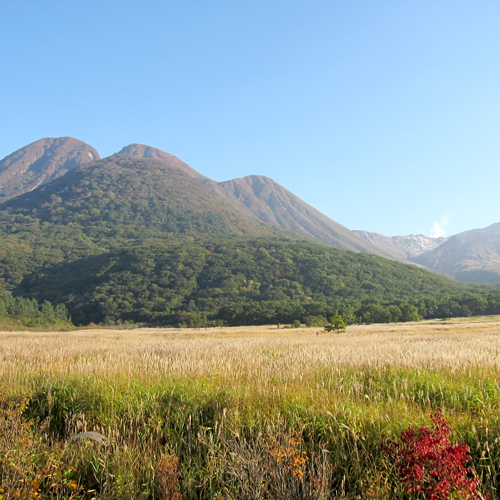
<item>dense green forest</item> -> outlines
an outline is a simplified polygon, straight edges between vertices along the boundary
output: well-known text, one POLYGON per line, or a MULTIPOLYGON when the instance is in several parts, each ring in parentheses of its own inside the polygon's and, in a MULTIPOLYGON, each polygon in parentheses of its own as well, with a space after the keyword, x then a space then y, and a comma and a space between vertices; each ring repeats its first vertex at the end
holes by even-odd
POLYGON ((35 327, 44 326, 51 327, 55 326, 64 327, 68 327, 72 326, 69 317, 67 309, 64 304, 59 304, 54 307, 50 302, 46 301, 40 304, 37 300, 21 297, 14 297, 6 295, 0 295, 0 325, 2 328, 23 326, 28 327, 35 327))
POLYGON ((252 324, 301 322, 319 326, 337 309, 348 323, 406 321, 428 318, 500 313, 500 288, 462 285, 414 266, 405 265, 372 255, 349 252, 298 239, 279 229, 264 225, 240 213, 187 174, 163 162, 116 155, 102 161, 76 168, 59 179, 0 205, 0 290, 5 295, 35 299, 40 304, 66 304, 74 324, 127 322, 195 326, 219 324, 252 324))
POLYGON ((193 326, 201 326, 220 323, 237 324, 289 323, 295 320, 314 325, 338 310, 347 322, 385 322, 483 314, 500 314, 500 290, 496 287, 468 286, 456 283, 417 267, 404 265, 375 256, 344 251, 305 242, 257 239, 196 241, 188 240, 137 246, 89 256, 72 262, 62 262, 27 275, 14 289, 15 294, 67 305, 73 320, 77 324, 124 321, 193 326))

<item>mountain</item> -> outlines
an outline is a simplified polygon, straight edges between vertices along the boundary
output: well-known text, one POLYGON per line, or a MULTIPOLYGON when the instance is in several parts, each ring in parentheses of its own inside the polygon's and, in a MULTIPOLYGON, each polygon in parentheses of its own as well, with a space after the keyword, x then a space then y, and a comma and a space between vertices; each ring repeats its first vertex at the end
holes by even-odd
POLYGON ((270 179, 258 175, 217 184, 198 174, 174 157, 148 146, 130 145, 128 152, 74 167, 64 175, 0 204, 0 288, 3 293, 35 298, 44 308, 44 300, 66 304, 77 323, 134 321, 168 324, 208 325, 217 323, 242 324, 300 321, 321 323, 337 309, 348 321, 381 322, 500 312, 500 290, 462 285, 424 270, 364 253, 375 247, 321 214, 270 179), (303 241, 303 236, 326 238, 331 245, 343 246, 354 252, 303 241))
POLYGON ((318 239, 336 248, 379 255, 389 258, 393 257, 383 250, 364 240, 345 227, 329 218, 315 209, 273 180, 267 177, 259 175, 252 175, 223 182, 203 181, 204 184, 218 194, 233 206, 248 215, 268 224, 309 237, 318 239))
POLYGON ((401 261, 412 261, 414 258, 432 251, 446 241, 445 237, 433 238, 427 237, 423 235, 395 236, 385 236, 377 233, 358 230, 352 231, 360 237, 378 247, 387 253, 391 254, 397 259, 401 261))
POLYGON ((30 191, 39 186, 55 179, 78 166, 101 159, 98 152, 86 143, 70 137, 63 137, 59 138, 45 138, 34 142, 14 152, 0 161, 0 202, 30 191))
POLYGON ((496 223, 486 228, 468 231, 455 235, 431 252, 413 259, 418 263, 438 272, 446 274, 453 277, 459 281, 469 283, 500 284, 500 223, 496 223))
POLYGON ((182 170, 192 177, 196 179, 243 214, 263 223, 302 235, 308 238, 317 239, 337 248, 354 251, 380 255, 392 259, 392 255, 362 239, 348 229, 319 212, 273 180, 264 176, 254 175, 222 182, 216 182, 202 175, 174 156, 151 146, 132 144, 122 149, 119 153, 131 154, 143 158, 152 158, 166 162, 182 170))
MULTIPOLYGON (((254 175, 223 182, 216 182, 201 174, 175 156, 151 146, 134 143, 125 147, 113 156, 128 156, 160 162, 183 172, 200 183, 247 218, 310 238, 317 239, 337 248, 380 255, 389 258, 393 258, 391 254, 361 238, 345 227, 325 216, 271 179, 263 176, 254 175)), ((12 154, 0 162, 0 202, 4 201, 32 190, 36 187, 49 182, 77 167, 99 159, 99 155, 95 149, 80 141, 70 138, 42 139, 12 154)))
POLYGON ((277 234, 263 224, 242 214, 184 171, 162 160, 140 158, 136 156, 117 154, 105 159, 76 167, 65 175, 31 192, 19 196, 0 205, 0 220, 23 220, 28 216, 30 226, 35 221, 52 225, 80 227, 96 241, 106 241, 112 236, 125 235, 129 238, 142 237, 147 234, 156 237, 180 234, 199 236, 206 234, 221 236, 250 235, 257 236, 277 234))
POLYGON ((159 149, 150 146, 134 143, 123 148, 116 154, 123 154, 148 159, 152 159, 162 161, 172 166, 176 167, 190 175, 192 177, 199 180, 205 180, 207 178, 176 157, 159 149))

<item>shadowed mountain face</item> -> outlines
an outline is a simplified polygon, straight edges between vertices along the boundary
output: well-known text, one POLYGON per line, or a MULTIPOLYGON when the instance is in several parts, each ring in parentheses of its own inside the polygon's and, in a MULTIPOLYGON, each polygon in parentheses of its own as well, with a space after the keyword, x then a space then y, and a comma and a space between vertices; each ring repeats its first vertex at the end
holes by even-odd
POLYGON ((275 181, 267 177, 258 175, 252 175, 245 177, 217 183, 209 180, 202 182, 236 208, 247 214, 265 223, 298 233, 308 237, 314 237, 336 248, 380 255, 390 259, 394 257, 383 250, 362 239, 348 229, 324 215, 300 199, 275 181))
POLYGON ((468 283, 500 284, 500 222, 486 228, 467 231, 451 237, 444 243, 430 253, 417 257, 415 261, 435 271, 449 275, 460 281, 468 283))
POLYGON ((401 261, 411 261, 416 257, 430 252, 445 242, 448 239, 443 237, 435 238, 427 237, 423 235, 395 236, 386 236, 376 233, 359 230, 352 231, 357 235, 388 253, 392 255, 397 259, 401 261))
POLYGON ((98 152, 86 143, 70 137, 48 138, 39 140, 18 150, 0 161, 0 202, 30 191, 41 185, 51 181, 79 166, 100 159, 98 152))

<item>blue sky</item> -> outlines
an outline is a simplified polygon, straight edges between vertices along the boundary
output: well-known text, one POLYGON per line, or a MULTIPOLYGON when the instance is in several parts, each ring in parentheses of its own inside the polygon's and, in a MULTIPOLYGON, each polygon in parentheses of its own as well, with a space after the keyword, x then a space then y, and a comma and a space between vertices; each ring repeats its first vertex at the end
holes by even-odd
POLYGON ((363 229, 388 235, 427 234, 437 226, 449 235, 499 222, 498 187, 500 183, 500 7, 499 1, 428 0, 415 2, 352 0, 253 0, 249 2, 229 0, 57 1, 21 1, 2 4, 0 103, 0 158, 42 137, 73 136, 95 147, 104 158, 133 142, 149 144, 174 154, 205 175, 219 181, 251 174, 266 174, 333 219, 352 229, 363 229))

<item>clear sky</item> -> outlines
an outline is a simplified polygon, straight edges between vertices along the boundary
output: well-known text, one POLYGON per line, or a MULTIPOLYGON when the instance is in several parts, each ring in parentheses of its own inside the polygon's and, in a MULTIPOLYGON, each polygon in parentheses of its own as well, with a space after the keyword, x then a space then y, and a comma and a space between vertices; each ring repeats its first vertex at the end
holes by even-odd
POLYGON ((500 222, 498 190, 500 183, 500 4, 497 0, 379 0, 119 0, 58 0, 2 2, 0 40, 0 158, 42 137, 72 136, 94 146, 103 158, 134 142, 151 145, 176 155, 204 175, 219 181, 256 173, 271 177, 320 211, 349 228, 373 231, 388 235, 443 232, 447 235, 500 222))

